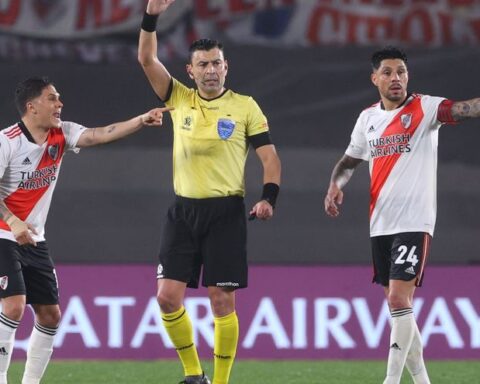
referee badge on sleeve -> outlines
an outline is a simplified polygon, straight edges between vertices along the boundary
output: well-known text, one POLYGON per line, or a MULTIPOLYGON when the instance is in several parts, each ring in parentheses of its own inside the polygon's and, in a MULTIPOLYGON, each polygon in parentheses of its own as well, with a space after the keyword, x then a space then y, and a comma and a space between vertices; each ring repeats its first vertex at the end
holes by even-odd
POLYGON ((231 137, 232 134, 235 128, 235 121, 228 119, 219 119, 217 123, 217 131, 219 136, 222 140, 226 140, 231 137))

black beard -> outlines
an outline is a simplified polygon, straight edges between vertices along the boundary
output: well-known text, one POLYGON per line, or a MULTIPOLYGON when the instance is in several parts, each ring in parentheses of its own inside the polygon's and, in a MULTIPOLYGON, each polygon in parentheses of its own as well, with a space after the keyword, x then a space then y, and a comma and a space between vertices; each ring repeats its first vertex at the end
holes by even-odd
POLYGON ((386 96, 385 94, 386 99, 388 99, 390 101, 395 102, 403 100, 405 97, 406 96, 402 94, 398 96, 392 96, 387 94, 386 96))

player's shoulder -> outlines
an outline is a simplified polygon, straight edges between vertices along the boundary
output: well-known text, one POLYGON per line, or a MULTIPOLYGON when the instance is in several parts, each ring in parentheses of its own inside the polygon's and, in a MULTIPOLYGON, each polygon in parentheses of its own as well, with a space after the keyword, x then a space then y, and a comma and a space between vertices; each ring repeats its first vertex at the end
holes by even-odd
POLYGON ((0 137, 2 141, 10 141, 21 136, 22 132, 22 130, 19 124, 20 123, 16 123, 12 125, 4 128, 0 130, 0 137))
POLYGON ((75 122, 69 121, 62 121, 60 127, 58 128, 52 128, 54 133, 57 135, 62 135, 66 138, 71 136, 73 135, 77 135, 78 132, 82 132, 88 128, 84 126, 75 122))
POLYGON ((374 103, 363 109, 361 113, 373 113, 377 110, 380 103, 380 101, 378 101, 374 103))
POLYGON ((413 93, 415 94, 412 94, 413 99, 415 99, 420 100, 422 107, 423 108, 427 110, 430 109, 434 111, 437 109, 441 102, 442 103, 445 99, 445 97, 443 97, 428 95, 417 93, 413 93))
POLYGON ((377 101, 377 102, 365 108, 360 112, 359 117, 360 118, 373 115, 377 113, 379 109, 379 107, 380 101, 377 101))
POLYGON ((19 148, 22 144, 21 138, 23 133, 19 123, 4 128, 0 130, 0 150, 4 153, 11 153, 15 148, 19 148))
POLYGON ((428 101, 436 102, 445 100, 445 97, 429 95, 427 94, 416 93, 412 93, 412 95, 411 95, 413 99, 419 99, 423 102, 430 102, 428 101))
POLYGON ((59 129, 63 130, 68 129, 75 126, 79 126, 80 124, 70 121, 62 121, 59 129))

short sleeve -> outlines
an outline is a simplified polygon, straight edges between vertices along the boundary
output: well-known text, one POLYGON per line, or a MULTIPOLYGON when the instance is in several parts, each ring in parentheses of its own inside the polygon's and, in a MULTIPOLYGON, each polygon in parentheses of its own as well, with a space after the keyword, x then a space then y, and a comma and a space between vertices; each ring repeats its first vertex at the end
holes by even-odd
MULTIPOLYGON (((183 102, 187 99, 188 100, 194 91, 190 88, 187 87, 175 78, 172 78, 172 82, 169 91, 169 98, 165 101, 165 105, 171 107, 178 107, 179 103, 183 102)), ((172 111, 173 114, 176 111, 172 111)))
POLYGON ((434 129, 439 129, 444 123, 438 120, 438 113, 439 107, 446 99, 442 97, 431 96, 427 95, 422 95, 421 104, 422 102, 422 108, 424 112, 424 120, 429 123, 427 124, 434 129))
POLYGON ((9 164, 11 156, 11 148, 8 141, 4 135, 0 133, 0 179, 2 179, 5 171, 9 164))
POLYGON ((248 102, 249 103, 248 108, 247 126, 246 128, 248 137, 260 134, 269 131, 268 122, 266 117, 258 105, 253 98, 249 97, 248 102))
POLYGON ((352 132, 350 142, 345 152, 345 154, 351 157, 364 160, 369 162, 369 151, 368 144, 366 140, 365 133, 364 114, 362 113, 359 117, 352 132))
POLYGON ((81 135, 87 128, 79 124, 72 122, 62 122, 62 130, 64 134, 66 142, 66 151, 74 151, 76 154, 81 149, 76 146, 81 135))

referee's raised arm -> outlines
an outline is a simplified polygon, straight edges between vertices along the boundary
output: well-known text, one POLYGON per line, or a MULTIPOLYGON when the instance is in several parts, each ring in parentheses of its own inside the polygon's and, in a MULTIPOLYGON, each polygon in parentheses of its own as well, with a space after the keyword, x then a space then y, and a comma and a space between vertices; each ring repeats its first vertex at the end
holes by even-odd
POLYGON ((171 80, 171 75, 165 67, 159 60, 157 54, 157 46, 156 27, 158 16, 166 11, 175 0, 149 0, 143 19, 139 39, 138 56, 138 60, 142 67, 154 91, 161 100, 165 100, 167 95, 171 80))

